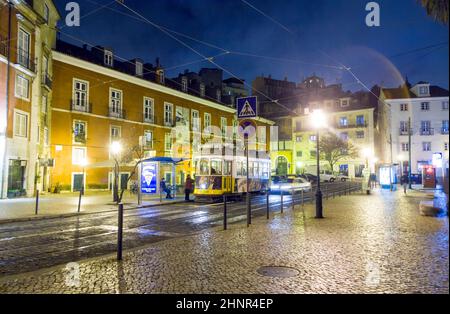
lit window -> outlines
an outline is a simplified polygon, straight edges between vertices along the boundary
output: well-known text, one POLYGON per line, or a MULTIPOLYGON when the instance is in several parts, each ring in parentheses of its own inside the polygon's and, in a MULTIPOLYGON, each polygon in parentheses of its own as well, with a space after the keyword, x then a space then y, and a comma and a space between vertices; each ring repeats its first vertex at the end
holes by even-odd
POLYGON ((309 139, 311 140, 309 141, 316 141, 317 140, 317 136, 315 135, 310 135, 309 139))
POLYGON ((85 161, 86 157, 86 148, 84 147, 73 147, 72 154, 72 164, 76 165, 80 165, 81 164, 85 161))
POLYGON ((141 62, 137 61, 136 62, 136 75, 139 76, 143 76, 143 64, 141 62))
POLYGON ((15 115, 14 120, 14 135, 20 137, 27 137, 28 119, 28 115, 23 113, 15 112, 14 115, 15 115))
POLYGON ((423 151, 431 151, 431 142, 424 142, 422 143, 423 149, 423 151))
POLYGON ((144 135, 143 139, 144 141, 143 145, 147 147, 152 147, 153 145, 153 132, 148 130, 147 130, 145 132, 144 130, 144 135))
POLYGON ((112 67, 113 65, 113 55, 112 51, 106 50, 104 50, 104 64, 107 66, 112 67))
POLYGON ((73 132, 74 139, 73 137, 74 144, 75 143, 84 144, 86 141, 86 122, 80 121, 74 121, 73 132))
POLYGON ((110 141, 112 142, 121 138, 121 128, 117 126, 111 126, 110 131, 110 141))
POLYGON ((348 126, 348 121, 347 117, 341 117, 340 120, 340 126, 348 126))
POLYGON ((211 114, 209 113, 204 113, 204 128, 207 129, 211 126, 211 114))
POLYGON ((200 119, 199 112, 198 110, 192 110, 191 113, 191 118, 192 130, 195 131, 200 131, 200 127, 201 123, 200 119))
POLYGON ((296 142, 302 142, 302 136, 296 136, 296 142))

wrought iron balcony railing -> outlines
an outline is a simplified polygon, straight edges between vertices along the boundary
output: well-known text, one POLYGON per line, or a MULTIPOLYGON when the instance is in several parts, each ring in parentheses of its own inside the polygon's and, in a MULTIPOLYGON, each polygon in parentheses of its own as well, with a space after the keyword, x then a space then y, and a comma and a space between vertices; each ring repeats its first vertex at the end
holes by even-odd
POLYGON ((52 89, 52 80, 48 74, 46 73, 44 73, 42 79, 42 83, 47 87, 50 89, 52 89))
POLYGON ((126 111, 123 109, 119 107, 115 106, 110 106, 109 109, 109 117, 119 118, 122 119, 126 119, 126 111))
POLYGON ((409 134, 408 129, 400 128, 399 134, 402 135, 408 135, 409 134))
POLYGON ((449 133, 449 127, 442 127, 441 130, 441 134, 448 135, 449 133))
POLYGON ((18 64, 26 68, 32 72, 36 73, 36 61, 32 58, 31 57, 30 52, 26 51, 23 50, 17 47, 17 64, 18 64))
POLYGON ((434 134, 434 129, 432 128, 425 128, 427 129, 422 128, 421 130, 420 128, 420 135, 427 136, 435 135, 434 134))
POLYGON ((77 100, 76 101, 72 100, 71 99, 70 104, 71 111, 76 111, 81 112, 92 113, 92 104, 90 103, 84 102, 77 100))

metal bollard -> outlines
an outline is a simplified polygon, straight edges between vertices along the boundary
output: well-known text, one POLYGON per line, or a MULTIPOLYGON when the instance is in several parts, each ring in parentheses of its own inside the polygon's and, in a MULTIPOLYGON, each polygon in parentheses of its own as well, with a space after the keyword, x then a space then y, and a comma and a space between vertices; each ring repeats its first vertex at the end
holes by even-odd
POLYGON ((162 201, 162 194, 160 190, 159 194, 160 200, 160 204, 162 201))
POLYGON ((123 236, 123 205, 121 202, 118 206, 118 230, 117 249, 117 260, 122 260, 122 256, 123 236))
POLYGON ((295 198, 294 200, 295 191, 293 187, 292 192, 292 200, 291 198, 292 204, 292 210, 296 209, 295 208, 295 198))
POLYGON ((35 215, 38 215, 39 203, 39 190, 36 190, 36 196, 35 211, 35 215))
POLYGON ((266 218, 269 219, 269 198, 270 194, 269 190, 267 190, 266 197, 266 218))
POLYGON ((281 191, 281 213, 283 213, 283 192, 281 189, 280 193, 281 191))
POLYGON ((302 188, 301 192, 302 204, 302 208, 304 205, 304 191, 302 188))
POLYGON ((81 200, 83 193, 83 188, 81 188, 79 192, 78 208, 77 212, 79 213, 80 211, 81 204, 81 200))
POLYGON ((223 195, 224 208, 223 221, 223 226, 224 230, 227 230, 227 199, 226 195, 223 195))

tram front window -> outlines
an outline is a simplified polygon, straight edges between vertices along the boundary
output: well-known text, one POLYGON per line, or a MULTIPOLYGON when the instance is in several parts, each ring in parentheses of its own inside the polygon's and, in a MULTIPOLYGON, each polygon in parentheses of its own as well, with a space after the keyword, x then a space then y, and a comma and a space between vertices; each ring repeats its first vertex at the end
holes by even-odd
POLYGON ((209 160, 207 159, 201 159, 199 163, 199 174, 202 175, 209 175, 209 160))

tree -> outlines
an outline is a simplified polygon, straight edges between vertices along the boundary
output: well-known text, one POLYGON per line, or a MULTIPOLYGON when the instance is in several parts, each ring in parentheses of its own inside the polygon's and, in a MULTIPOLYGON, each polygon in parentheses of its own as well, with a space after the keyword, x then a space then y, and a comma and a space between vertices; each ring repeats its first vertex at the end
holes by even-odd
POLYGON ((448 0, 420 0, 420 1, 422 5, 426 10, 428 15, 432 17, 435 20, 443 24, 448 25, 449 15, 449 4, 448 0))
POLYGON ((334 134, 328 133, 323 135, 320 139, 319 144, 320 155, 321 159, 326 160, 329 164, 332 171, 334 171, 334 166, 341 160, 347 158, 353 158, 358 156, 357 151, 355 147, 348 141, 343 140, 334 134))
POLYGON ((125 185, 128 186, 128 183, 133 176, 135 176, 138 170, 138 167, 142 160, 143 156, 143 150, 141 145, 135 145, 133 146, 124 147, 121 151, 124 153, 120 153, 112 155, 114 162, 115 167, 114 176, 113 201, 119 204, 122 200, 125 189, 121 189, 119 194, 118 183, 119 179, 120 167, 132 167, 132 169, 125 185))

